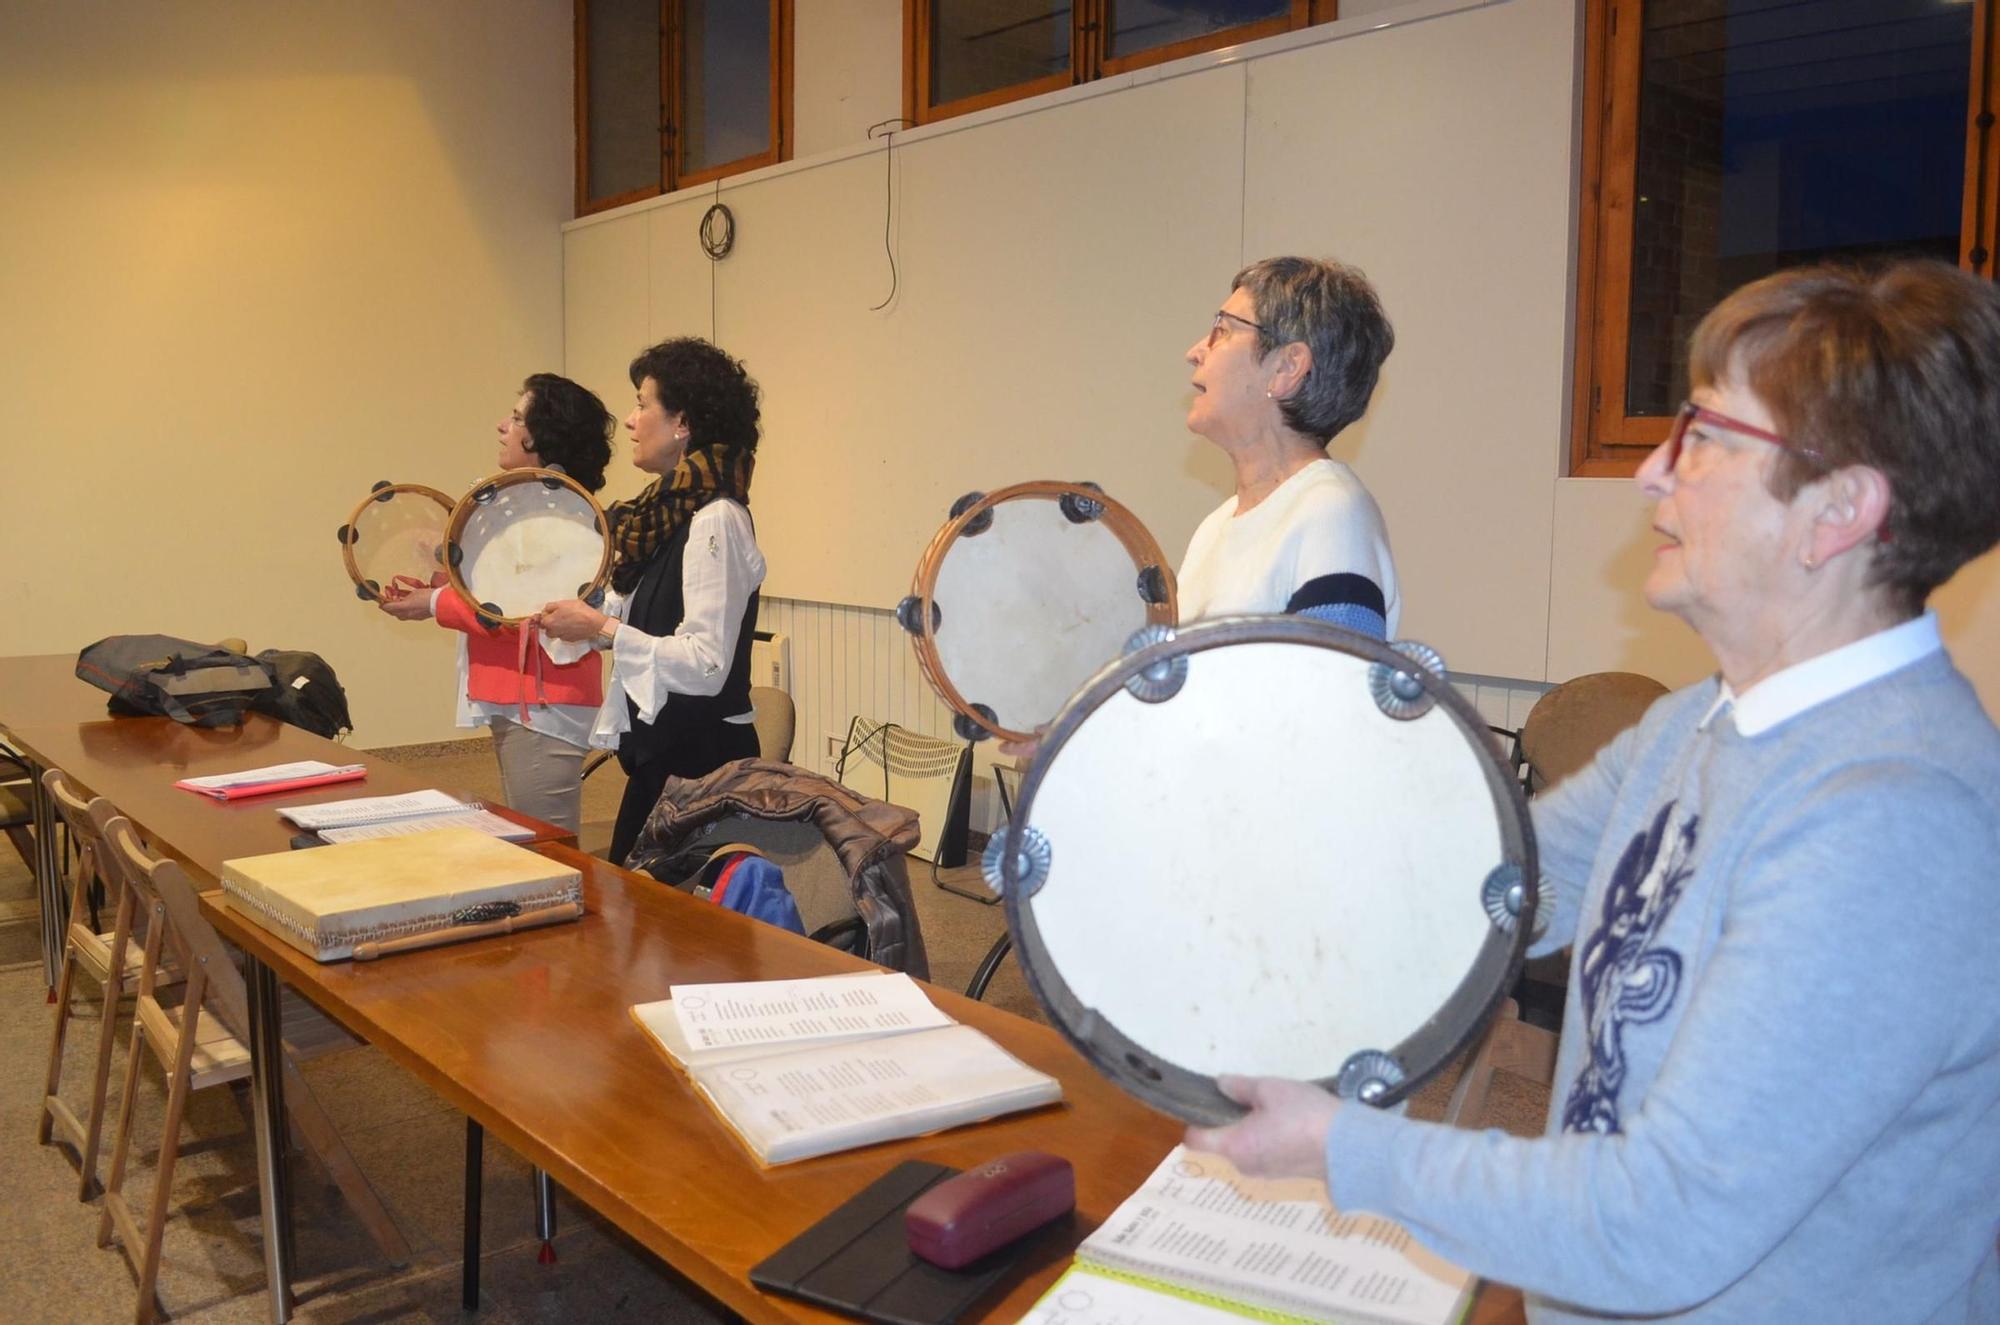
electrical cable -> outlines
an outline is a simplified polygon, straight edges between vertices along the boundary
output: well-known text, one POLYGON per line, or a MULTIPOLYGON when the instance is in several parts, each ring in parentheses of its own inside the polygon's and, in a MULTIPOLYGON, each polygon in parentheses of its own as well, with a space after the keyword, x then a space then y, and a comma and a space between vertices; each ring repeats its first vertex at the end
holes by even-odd
POLYGON ((883 301, 870 307, 870 311, 880 311, 888 307, 895 299, 899 286, 899 276, 895 253, 891 243, 891 226, 894 210, 893 194, 894 176, 894 134, 897 127, 914 127, 914 122, 904 117, 892 117, 870 126, 866 136, 872 141, 880 130, 885 140, 885 189, 884 248, 892 276, 891 290, 883 301))

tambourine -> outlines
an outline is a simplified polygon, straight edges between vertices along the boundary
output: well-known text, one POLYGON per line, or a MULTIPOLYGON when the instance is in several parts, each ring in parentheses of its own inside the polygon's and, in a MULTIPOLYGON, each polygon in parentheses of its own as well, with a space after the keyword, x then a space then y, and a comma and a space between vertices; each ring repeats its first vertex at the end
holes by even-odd
POLYGON ((911 592, 897 607, 897 621, 910 633, 921 671, 932 688, 955 711, 954 728, 963 739, 1027 740, 1093 672, 1118 654, 1134 631, 1148 624, 1171 625, 1177 618, 1174 580, 1154 539, 1130 512, 1092 485, 1034 481, 960 498, 918 562, 911 592))
POLYGON ((1214 1084, 1223 1073, 1313 1080, 1343 1097, 1385 1107, 1404 1098, 1471 1045, 1517 976, 1538 898, 1532 829, 1520 790, 1489 744, 1484 722, 1443 677, 1442 660, 1422 644, 1389 645, 1303 617, 1229 617, 1180 630, 1149 628, 1076 694, 1043 736, 1005 834, 995 834, 983 861, 989 884, 1003 893, 1010 931, 1028 983, 1064 1036, 1127 1092, 1179 1118, 1213 1125, 1242 1115, 1214 1084))
POLYGON ((558 469, 526 468, 500 472, 476 484, 452 509, 441 554, 451 585, 473 605, 479 618, 488 625, 517 625, 551 602, 573 598, 597 602, 609 572, 613 552, 605 513, 590 492, 558 469))
POLYGON ((382 601, 393 589, 402 592, 429 587, 433 575, 439 570, 439 552, 454 503, 448 495, 426 485, 377 482, 337 533, 342 546, 344 564, 361 600, 382 601))

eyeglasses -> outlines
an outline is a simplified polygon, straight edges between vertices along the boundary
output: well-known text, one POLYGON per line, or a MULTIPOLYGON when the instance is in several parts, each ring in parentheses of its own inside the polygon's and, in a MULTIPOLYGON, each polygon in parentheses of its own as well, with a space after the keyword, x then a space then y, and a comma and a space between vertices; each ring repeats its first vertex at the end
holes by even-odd
POLYGON ((1834 467, 1817 451, 1795 443, 1783 436, 1700 406, 1689 400, 1680 406, 1665 442, 1663 460, 1666 471, 1675 471, 1682 454, 1685 436, 1690 427, 1700 423, 1715 429, 1753 438, 1779 447, 1804 458, 1820 468, 1830 470, 1834 467))
POLYGON ((1227 322, 1235 322, 1261 333, 1267 330, 1263 325, 1223 310, 1218 310, 1214 316, 1205 344, 1210 349, 1228 332, 1227 322))

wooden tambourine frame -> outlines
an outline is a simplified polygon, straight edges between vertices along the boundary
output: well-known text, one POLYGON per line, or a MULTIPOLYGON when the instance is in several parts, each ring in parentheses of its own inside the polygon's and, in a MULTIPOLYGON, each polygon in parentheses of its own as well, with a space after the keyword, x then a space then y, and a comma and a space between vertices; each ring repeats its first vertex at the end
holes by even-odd
POLYGON ((348 522, 342 525, 336 533, 342 546, 344 568, 355 585, 358 597, 365 601, 385 601, 385 592, 380 584, 365 577, 357 564, 354 549, 359 539, 358 524, 371 505, 386 502, 400 494, 407 493, 430 499, 441 508, 447 525, 455 504, 447 494, 426 485, 382 482, 372 487, 369 495, 357 505, 348 522))
POLYGON ((442 548, 442 559, 451 587, 470 603, 479 619, 489 626, 519 625, 532 615, 508 616, 494 604, 478 599, 462 577, 462 537, 472 516, 485 508, 502 489, 534 481, 550 488, 565 487, 584 501, 594 516, 594 526, 602 540, 602 551, 594 572, 576 587, 573 597, 594 603, 599 600, 610 573, 613 551, 606 514, 591 492, 558 469, 530 468, 504 470, 480 481, 454 505, 442 548))
POLYGON ((1156 541, 1132 513, 1093 485, 1031 480, 985 494, 970 493, 953 504, 950 519, 934 536, 920 558, 913 577, 911 593, 897 606, 897 620, 911 636, 919 667, 926 681, 955 713, 954 730, 964 739, 977 740, 992 736, 1008 741, 1029 741, 1034 734, 1005 727, 985 708, 968 700, 948 676, 939 655, 936 634, 941 614, 934 601, 939 572, 952 545, 963 537, 976 536, 992 525, 991 510, 1002 503, 1023 499, 1057 501, 1072 523, 1097 522, 1109 529, 1131 558, 1135 575, 1134 592, 1146 605, 1146 623, 1171 627, 1179 617, 1175 580, 1156 541))

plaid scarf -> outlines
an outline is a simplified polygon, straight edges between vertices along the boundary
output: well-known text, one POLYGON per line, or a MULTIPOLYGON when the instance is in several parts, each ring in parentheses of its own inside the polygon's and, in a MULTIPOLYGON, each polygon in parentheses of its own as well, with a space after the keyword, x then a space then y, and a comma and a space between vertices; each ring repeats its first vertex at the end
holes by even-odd
POLYGON ((610 513, 615 553, 611 586, 620 593, 630 594, 654 555, 699 509, 719 497, 728 497, 746 506, 755 457, 753 451, 726 445, 718 445, 688 452, 670 476, 655 479, 636 499, 615 505, 610 513))

